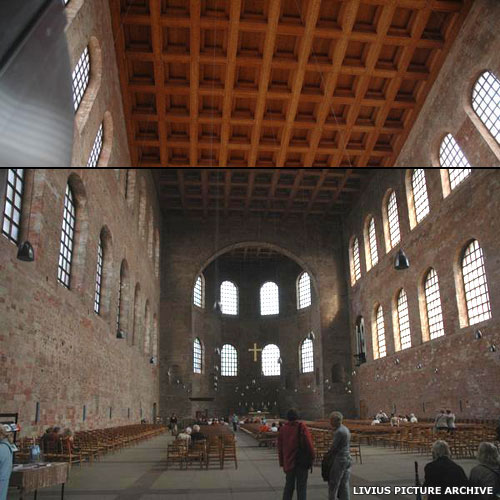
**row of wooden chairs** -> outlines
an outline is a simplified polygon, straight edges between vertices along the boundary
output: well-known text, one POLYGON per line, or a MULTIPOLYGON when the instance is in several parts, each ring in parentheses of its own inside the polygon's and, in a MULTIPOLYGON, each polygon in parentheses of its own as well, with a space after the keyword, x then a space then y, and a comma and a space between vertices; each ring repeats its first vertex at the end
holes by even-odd
POLYGON ((227 462, 233 462, 236 469, 238 468, 235 438, 232 434, 214 434, 207 436, 206 440, 199 440, 194 442, 189 445, 188 441, 184 439, 177 439, 173 442, 167 445, 167 468, 178 463, 180 470, 194 464, 199 465, 201 470, 204 466, 207 470, 215 462, 222 470, 227 462))

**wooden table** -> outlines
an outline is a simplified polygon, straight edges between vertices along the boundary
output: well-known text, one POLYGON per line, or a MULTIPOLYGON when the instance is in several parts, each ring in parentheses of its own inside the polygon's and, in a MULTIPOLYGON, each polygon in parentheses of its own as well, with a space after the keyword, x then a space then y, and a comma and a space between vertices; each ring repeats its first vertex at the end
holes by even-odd
POLYGON ((36 499, 38 489, 61 484, 61 500, 64 498, 64 487, 68 477, 68 472, 69 468, 67 463, 50 463, 48 464, 42 464, 35 466, 28 464, 17 467, 12 472, 10 479, 9 486, 16 487, 20 490, 20 500, 23 500, 25 493, 34 492, 34 499, 36 499))

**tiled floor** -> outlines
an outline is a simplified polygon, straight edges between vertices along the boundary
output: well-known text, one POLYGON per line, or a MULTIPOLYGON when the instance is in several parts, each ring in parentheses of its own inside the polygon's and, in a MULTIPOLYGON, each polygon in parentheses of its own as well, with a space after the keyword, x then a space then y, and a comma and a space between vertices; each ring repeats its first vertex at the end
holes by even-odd
MULTIPOLYGON (((223 470, 214 468, 207 471, 195 468, 179 471, 177 467, 165 471, 166 445, 171 438, 164 435, 107 456, 93 465, 73 466, 66 489, 65 500, 196 500, 200 499, 213 500, 276 500, 281 499, 285 476, 279 467, 275 450, 257 447, 254 440, 240 432, 238 436, 238 470, 231 464, 223 470)), ((414 461, 418 460, 423 481, 423 468, 430 458, 397 452, 391 449, 362 446, 363 464, 353 465, 351 486, 414 486, 414 461)), ((308 500, 327 499, 327 485, 322 481, 319 468, 315 468, 308 481, 308 500)), ((59 488, 40 490, 39 497, 45 500, 60 499, 59 488)), ((459 460, 467 475, 474 464, 474 460, 459 460)), ((369 495, 356 495, 351 498, 358 500, 371 500, 378 497, 369 495)), ((11 489, 7 500, 14 500, 18 498, 16 491, 11 489)), ((390 495, 379 497, 386 500, 405 497, 390 495)))

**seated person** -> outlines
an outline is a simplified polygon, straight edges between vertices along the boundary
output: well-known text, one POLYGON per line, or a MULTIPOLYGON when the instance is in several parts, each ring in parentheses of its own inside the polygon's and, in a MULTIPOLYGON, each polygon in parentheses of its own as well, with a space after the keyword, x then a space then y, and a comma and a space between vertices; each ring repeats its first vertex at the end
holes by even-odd
POLYGON ((276 422, 273 422, 270 430, 272 431, 270 432, 278 432, 278 428, 276 422))
POLYGON ((418 423, 418 420, 416 416, 414 416, 416 415, 412 413, 408 416, 410 417, 409 420, 410 423, 418 423))
POLYGON ((389 422, 389 419, 386 413, 382 411, 381 409, 377 415, 376 414, 376 419, 380 421, 380 423, 385 423, 389 422))
POLYGON ((200 441, 205 440, 205 436, 200 432, 200 426, 198 425, 194 425, 193 427, 193 431, 191 434, 191 442, 193 443, 197 441, 200 441))
POLYGON ((261 424, 259 427, 259 432, 269 432, 270 430, 270 428, 266 425, 268 424, 261 424))
POLYGON ((370 425, 377 425, 381 423, 379 419, 378 420, 377 416, 374 416, 374 417, 370 425))
POLYGON ((393 412, 391 415, 390 421, 390 425, 393 426, 399 426, 399 419, 393 412))
POLYGON ((177 439, 181 440, 185 440, 187 443, 189 445, 191 441, 191 435, 192 431, 191 427, 186 427, 186 429, 182 432, 177 435, 177 439))

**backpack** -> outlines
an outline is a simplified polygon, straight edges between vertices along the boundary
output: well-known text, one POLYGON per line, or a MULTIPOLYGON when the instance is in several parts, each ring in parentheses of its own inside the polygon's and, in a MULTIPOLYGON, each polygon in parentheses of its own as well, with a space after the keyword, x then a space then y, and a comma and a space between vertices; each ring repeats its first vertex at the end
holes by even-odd
POLYGON ((299 423, 298 426, 298 448, 295 462, 296 466, 307 469, 311 469, 313 464, 314 459, 309 447, 305 441, 305 438, 303 432, 303 424, 299 423))

